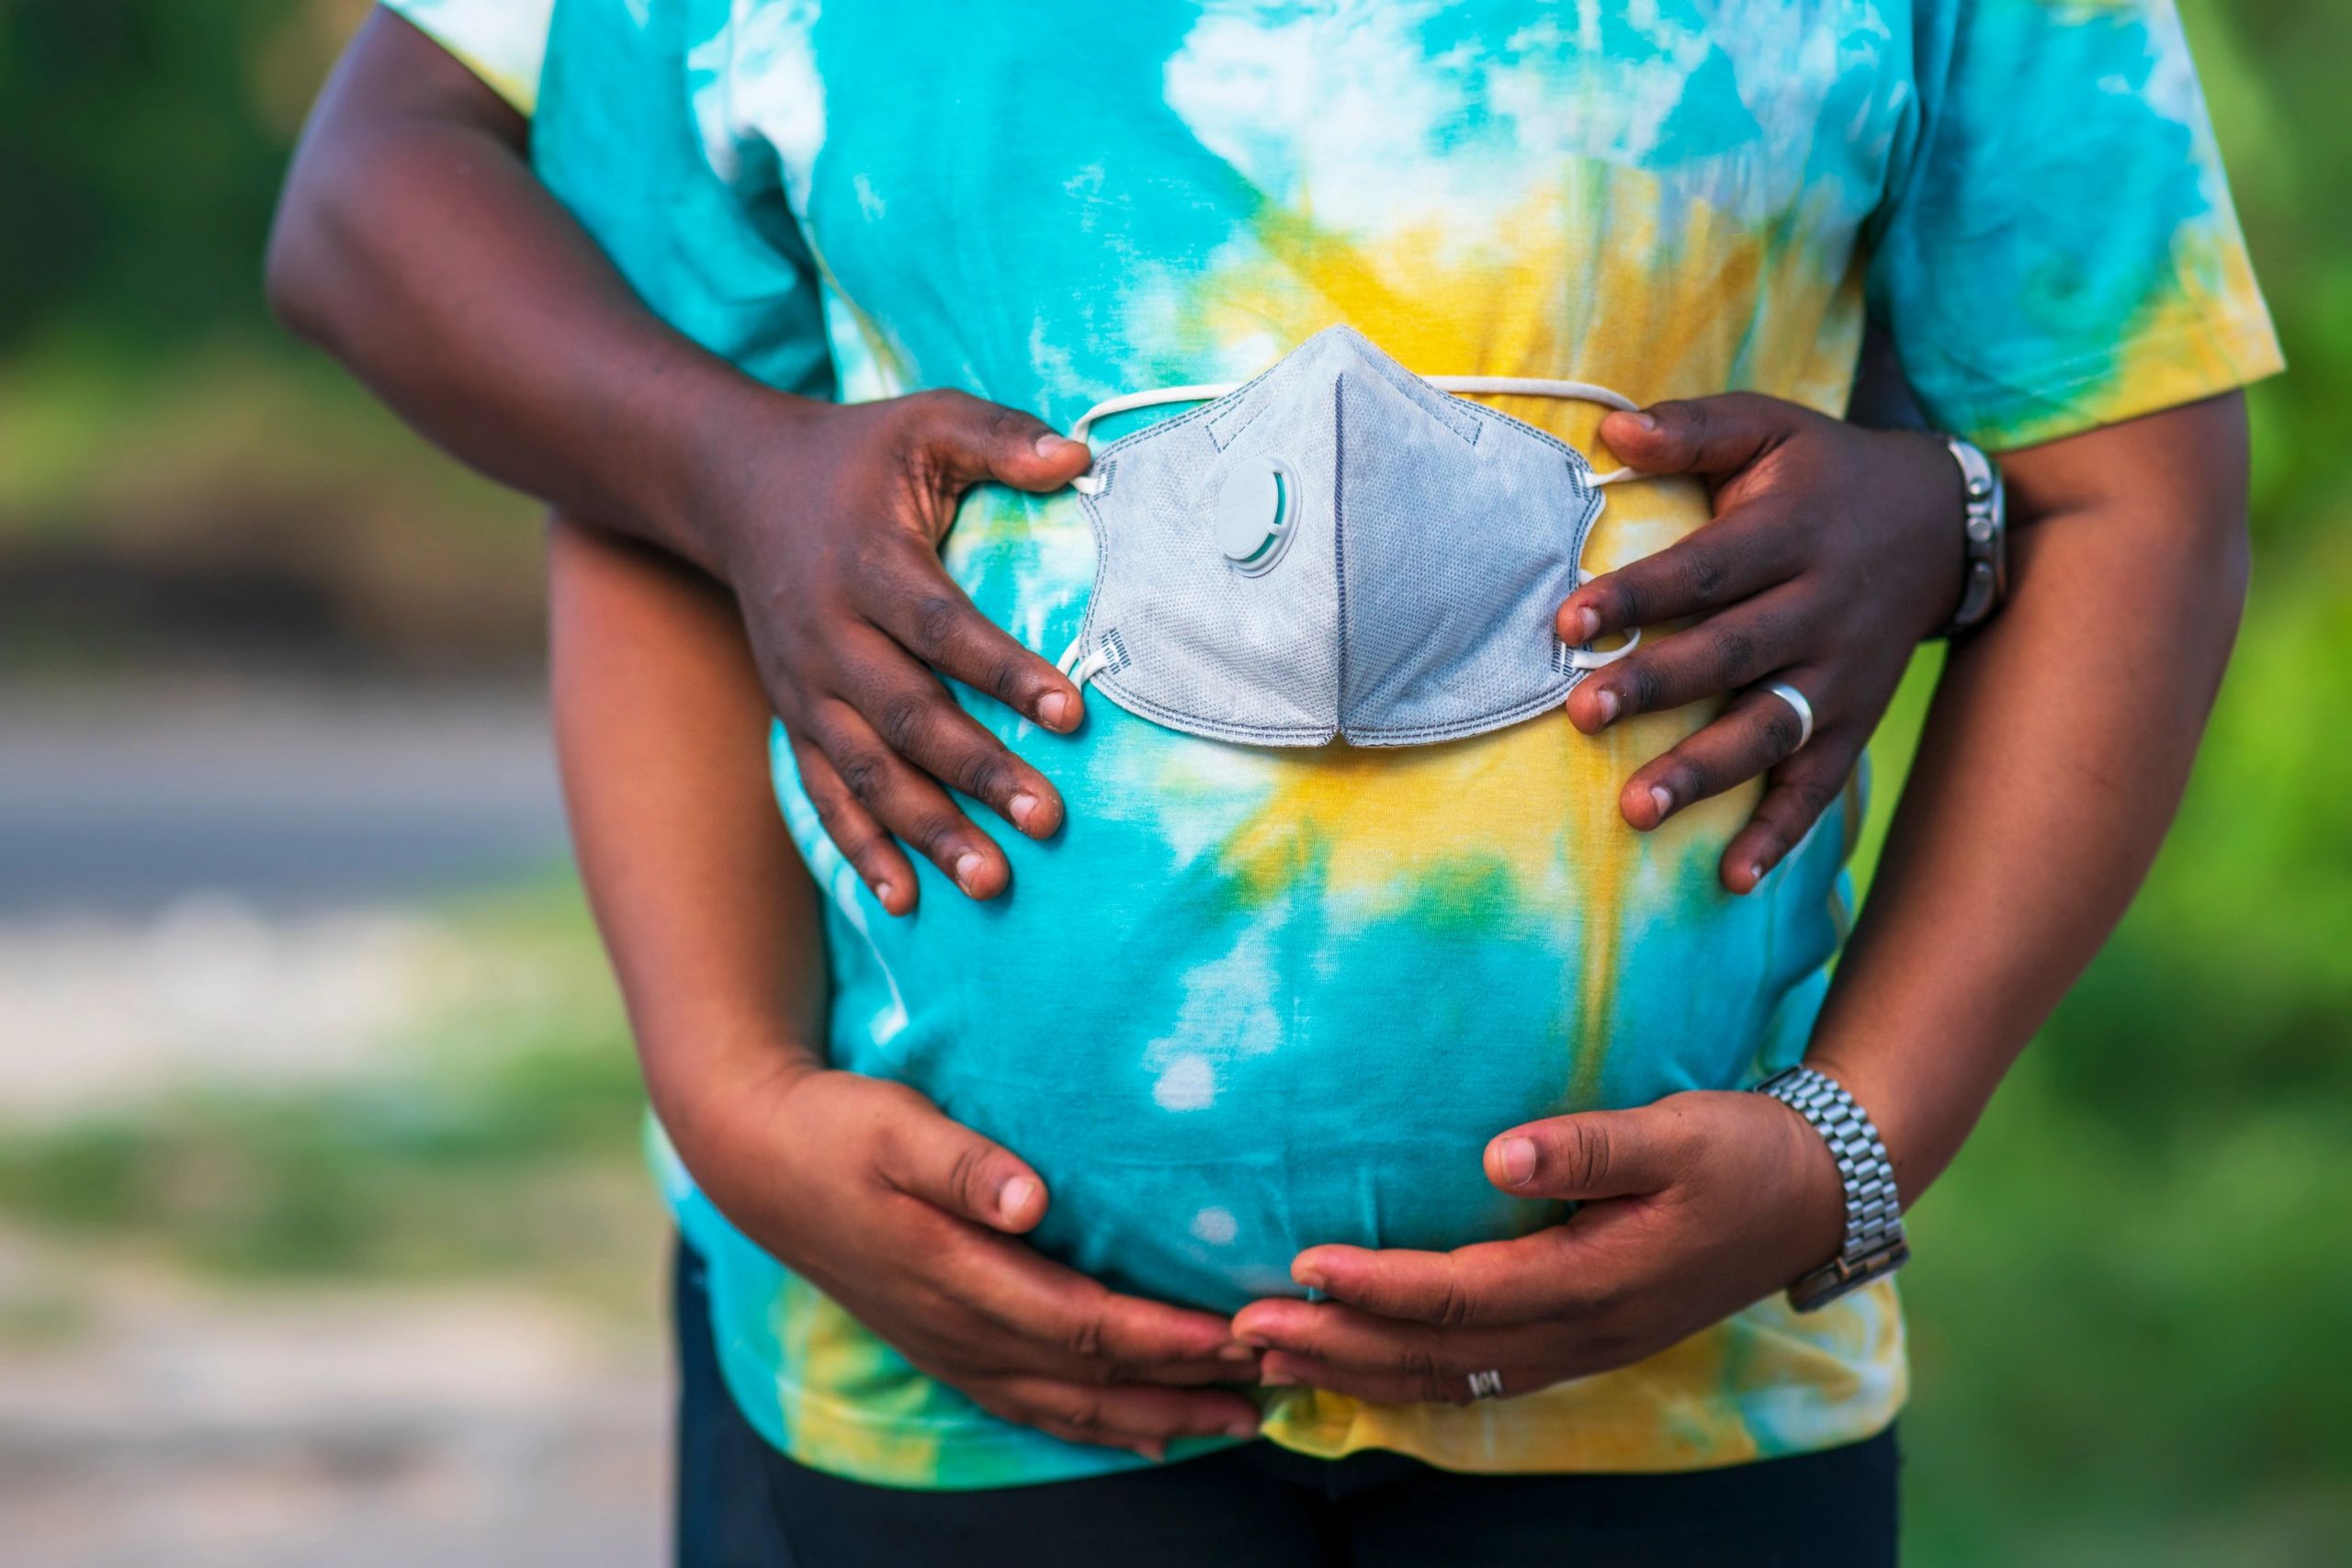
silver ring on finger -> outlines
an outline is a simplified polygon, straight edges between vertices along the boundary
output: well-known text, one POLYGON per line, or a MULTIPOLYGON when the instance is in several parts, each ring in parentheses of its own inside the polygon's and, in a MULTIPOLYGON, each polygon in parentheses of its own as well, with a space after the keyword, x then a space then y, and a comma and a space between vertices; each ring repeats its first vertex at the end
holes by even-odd
POLYGON ((1468 1373, 1468 1384, 1471 1397, 1474 1401, 1499 1397, 1502 1391, 1502 1377, 1498 1371, 1490 1370, 1468 1373))
POLYGON ((1762 686, 1762 691, 1785 702, 1796 715, 1799 722, 1799 735, 1793 750, 1800 750, 1808 743, 1814 733, 1815 716, 1811 705, 1802 693, 1787 682, 1774 682, 1762 686))

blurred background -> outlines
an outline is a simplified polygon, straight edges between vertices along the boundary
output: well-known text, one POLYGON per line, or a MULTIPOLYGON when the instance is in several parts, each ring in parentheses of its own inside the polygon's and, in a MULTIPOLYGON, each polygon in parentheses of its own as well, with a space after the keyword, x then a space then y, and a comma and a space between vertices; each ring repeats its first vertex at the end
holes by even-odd
MULTIPOLYGON (((567 863, 539 694, 539 538, 535 511, 442 460, 268 322, 257 296, 260 244, 290 140, 363 0, 0 0, 0 1543, 11 1563, 649 1563, 662 1542, 667 1373, 659 1325, 664 1230, 637 1158, 638 1095, 626 1036, 567 863)), ((2247 229, 2294 370, 2256 394, 2257 576, 2245 637, 2180 827, 2121 934, 2006 1088, 1967 1156, 1917 1217, 1909 1536, 1916 1563, 2332 1563, 2352 1561, 2352 118, 2340 100, 2352 11, 2324 0, 2184 0, 2247 229)), ((1892 797, 1931 670, 1924 660, 1879 747, 1881 811, 1892 797)))

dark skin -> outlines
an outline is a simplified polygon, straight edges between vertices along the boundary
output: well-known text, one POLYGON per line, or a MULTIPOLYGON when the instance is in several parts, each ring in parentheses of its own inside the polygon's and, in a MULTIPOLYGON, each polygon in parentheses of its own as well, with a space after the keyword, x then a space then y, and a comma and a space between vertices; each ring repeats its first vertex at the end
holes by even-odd
MULTIPOLYGON (((937 676, 952 676, 1060 734, 1080 722, 1078 693, 975 611, 935 558, 963 493, 984 481, 1047 492, 1085 468, 1087 454, 1026 414, 946 391, 845 408, 794 398, 752 381, 654 319, 528 170, 526 123, 458 62, 396 17, 368 22, 321 100, 290 176, 268 267, 272 301, 291 324, 343 357, 417 426, 473 465, 732 584, 732 599, 642 551, 567 526, 554 554, 558 717, 583 874, 625 987, 655 1103, 682 1158, 723 1213, 924 1368, 1011 1420, 1155 1453, 1172 1436, 1242 1429, 1249 1406, 1203 1382, 1255 1370, 1220 1320, 1115 1294, 1011 1241, 1040 1220, 1049 1199, 1032 1170, 904 1089, 824 1069, 810 890, 768 793, 760 730, 778 713, 826 828, 889 910, 913 908, 912 845, 978 897, 1002 891, 1010 867, 942 782, 1041 838, 1060 825, 1063 805, 1047 782, 953 704, 937 676)), ((1559 612, 1577 641, 1649 623, 1644 648, 1577 688, 1568 713, 1580 729, 1788 677, 1812 696, 1821 730, 1801 752, 1784 704, 1748 695, 1627 782, 1624 815, 1638 829, 1768 769, 1772 788, 1724 859, 1725 886, 1743 892, 1798 839, 1842 784, 1918 637, 1944 616, 1959 592, 1959 479, 1948 454, 1921 435, 1863 430, 1768 398, 1727 396, 1611 417, 1602 434, 1620 461, 1713 481, 1717 519, 1677 546, 1580 589, 1559 612)))
MULTIPOLYGON (((379 12, 365 24, 322 94, 290 173, 267 265, 271 299, 289 324, 340 356, 419 429, 492 477, 690 560, 735 590, 770 708, 785 721, 803 783, 831 834, 888 910, 907 913, 918 896, 910 847, 978 898, 1003 892, 1011 868, 993 840, 966 818, 956 793, 984 802, 1023 834, 1049 838, 1065 815, 1053 785, 955 703, 938 677, 952 677, 1059 735, 1080 723, 1080 695, 1053 667, 978 613, 936 559, 961 496, 980 482, 1049 493, 1086 469, 1089 455, 1030 415, 947 390, 849 407, 797 398, 754 382, 655 319, 529 170, 526 123, 461 63, 400 18, 379 12)), ((1627 781, 1624 818, 1645 831, 1688 805, 1765 773, 1771 788, 1723 859, 1724 885, 1743 893, 1792 846, 1842 785, 1916 644, 1956 603, 1961 575, 1959 470, 1937 444, 1914 433, 1865 430, 1768 397, 1738 395, 1674 403, 1605 422, 1601 434, 1619 458, 1650 473, 1695 473, 1715 484, 1716 522, 1663 553, 1596 580, 1563 604, 1560 625, 1577 640, 1703 616, 1691 629, 1652 639, 1571 695, 1570 718, 1589 733, 1624 715, 1720 697, 1769 677, 1791 679, 1809 695, 1819 728, 1802 752, 1787 705, 1752 694, 1627 781)))
POLYGON ((1003 1417, 1071 1438, 1158 1454, 1171 1437, 1254 1432, 1255 1405, 1218 1384, 1254 1379, 1256 1353, 1232 1341, 1224 1317, 1117 1294, 1018 1241, 1046 1213, 1045 1184, 1016 1156, 950 1120, 909 1087, 826 1068, 822 1054, 825 984, 816 890, 774 805, 762 735, 764 703, 735 606, 724 591, 668 556, 560 521, 551 532, 551 672, 559 752, 582 878, 623 987, 650 1094, 664 1129, 703 1191, 742 1230, 928 1372, 1003 1417))

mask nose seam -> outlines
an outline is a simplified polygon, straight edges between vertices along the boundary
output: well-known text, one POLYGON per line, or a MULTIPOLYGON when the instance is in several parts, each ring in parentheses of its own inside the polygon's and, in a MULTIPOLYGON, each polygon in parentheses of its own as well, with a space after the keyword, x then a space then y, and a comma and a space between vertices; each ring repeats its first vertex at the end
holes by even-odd
POLYGON ((1346 463, 1345 408, 1348 376, 1344 371, 1334 378, 1332 501, 1333 521, 1333 547, 1338 640, 1336 679, 1332 716, 1335 735, 1346 729, 1350 680, 1351 612, 1347 589, 1346 463))

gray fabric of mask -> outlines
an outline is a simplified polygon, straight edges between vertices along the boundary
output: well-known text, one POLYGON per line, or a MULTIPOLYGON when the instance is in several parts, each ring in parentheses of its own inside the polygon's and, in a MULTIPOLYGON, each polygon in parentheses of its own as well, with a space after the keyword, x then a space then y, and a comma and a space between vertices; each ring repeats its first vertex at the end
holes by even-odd
POLYGON ((1618 656, 1567 649, 1553 630, 1557 606, 1579 582, 1578 558, 1602 502, 1591 467, 1580 454, 1540 430, 1452 395, 1408 371, 1351 328, 1324 330, 1255 379, 1201 407, 1105 446, 1080 491, 1098 546, 1096 578, 1079 641, 1064 662, 1127 710, 1168 728, 1227 741, 1317 747, 1340 735, 1358 747, 1394 747, 1456 739, 1504 728, 1556 705, 1590 666, 1618 656))

